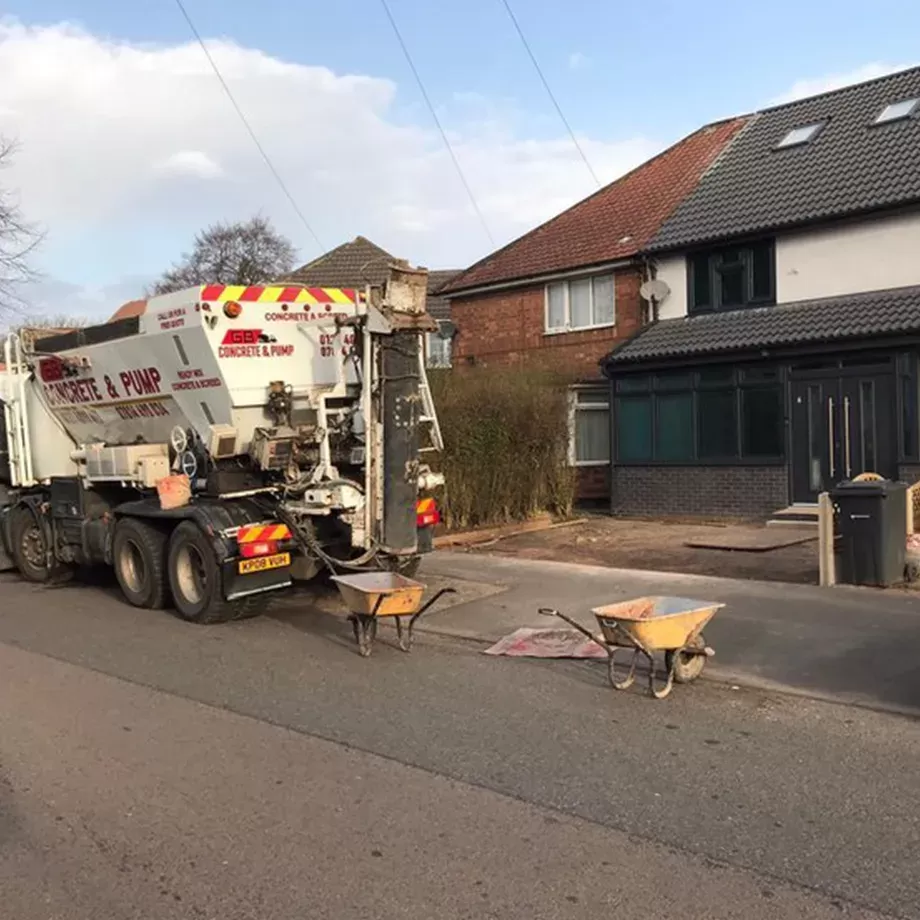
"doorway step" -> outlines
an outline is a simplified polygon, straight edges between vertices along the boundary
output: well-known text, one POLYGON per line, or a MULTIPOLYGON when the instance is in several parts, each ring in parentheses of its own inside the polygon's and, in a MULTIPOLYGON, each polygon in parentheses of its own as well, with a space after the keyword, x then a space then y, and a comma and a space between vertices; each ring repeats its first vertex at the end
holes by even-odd
POLYGON ((767 522, 767 526, 787 526, 818 527, 818 503, 794 503, 786 508, 777 510, 767 522))

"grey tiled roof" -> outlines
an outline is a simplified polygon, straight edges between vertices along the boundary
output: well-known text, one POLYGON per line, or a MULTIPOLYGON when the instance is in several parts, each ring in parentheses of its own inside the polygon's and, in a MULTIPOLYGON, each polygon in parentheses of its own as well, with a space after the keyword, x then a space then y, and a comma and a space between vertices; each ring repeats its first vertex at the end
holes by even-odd
POLYGON ((802 344, 920 332, 920 286, 908 287, 772 306, 664 320, 648 326, 610 353, 604 363, 613 369, 645 360, 700 356, 802 344))
POLYGON ((920 201, 920 116, 876 126, 872 123, 887 104, 920 96, 920 67, 757 113, 727 147, 695 188, 663 225, 648 247, 651 251, 685 246, 743 234, 749 234, 886 207, 920 201), (782 149, 774 148, 790 129, 825 120, 825 128, 808 144, 782 149))
POLYGON ((394 260, 394 256, 362 236, 358 236, 353 241, 340 245, 311 262, 295 270, 278 282, 320 287, 363 287, 368 284, 376 286, 384 284, 388 276, 388 265, 394 260))
POLYGON ((460 274, 460 270, 431 270, 428 277, 427 310, 435 319, 450 319, 450 307, 448 299, 440 294, 441 289, 445 287, 453 278, 460 274))
MULTIPOLYGON (((299 284, 317 287, 339 287, 362 288, 366 285, 381 286, 386 282, 390 265, 397 258, 362 236, 358 236, 352 241, 341 245, 273 283, 299 284)), ((438 319, 447 319, 449 315, 449 306, 446 300, 439 296, 432 296, 457 274, 458 270, 435 270, 429 272, 427 307, 432 316, 438 319)))

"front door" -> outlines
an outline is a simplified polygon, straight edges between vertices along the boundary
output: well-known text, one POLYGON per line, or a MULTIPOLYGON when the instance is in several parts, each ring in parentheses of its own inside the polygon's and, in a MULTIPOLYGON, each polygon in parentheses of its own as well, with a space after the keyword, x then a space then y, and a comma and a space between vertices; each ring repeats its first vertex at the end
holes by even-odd
POLYGON ((889 375, 845 376, 841 382, 840 402, 839 406, 841 447, 842 453, 838 460, 844 478, 851 478, 864 472, 875 472, 888 478, 897 478, 896 408, 893 378, 889 375))
POLYGON ((791 387, 792 403, 791 421, 792 459, 792 490, 794 502, 816 502, 818 495, 838 479, 834 452, 831 448, 835 440, 834 423, 837 379, 794 380, 791 387))
POLYGON ((834 376, 794 380, 791 389, 792 489, 793 501, 805 503, 816 502, 818 494, 831 488, 839 482, 865 472, 875 472, 888 478, 897 478, 896 414, 893 378, 890 374, 862 374, 845 371, 834 376))

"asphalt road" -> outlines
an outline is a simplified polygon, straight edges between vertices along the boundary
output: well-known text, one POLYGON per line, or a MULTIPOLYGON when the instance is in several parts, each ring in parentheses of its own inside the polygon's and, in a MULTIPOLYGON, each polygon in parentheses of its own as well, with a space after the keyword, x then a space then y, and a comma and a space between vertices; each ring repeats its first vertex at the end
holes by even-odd
POLYGON ((381 641, 370 660, 355 655, 346 624, 307 595, 276 617, 201 629, 160 613, 134 610, 100 587, 38 588, 2 577, 0 597, 0 915, 23 920, 138 918, 446 918, 729 918, 920 917, 920 783, 920 729, 908 718, 795 697, 703 683, 679 689, 666 703, 610 691, 598 663, 549 663, 487 658, 476 645, 424 636, 408 657, 381 641))

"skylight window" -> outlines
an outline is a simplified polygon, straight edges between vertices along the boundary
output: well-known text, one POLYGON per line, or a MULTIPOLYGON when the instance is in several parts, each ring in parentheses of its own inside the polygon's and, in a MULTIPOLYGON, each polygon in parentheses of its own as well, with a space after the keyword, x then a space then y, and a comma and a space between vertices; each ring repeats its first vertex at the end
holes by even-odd
POLYGON ((920 104, 920 97, 903 100, 888 104, 882 111, 875 120, 875 124, 882 124, 907 118, 914 114, 920 104))
POLYGON ((783 137, 777 145, 777 149, 785 148, 802 145, 811 142, 817 135, 824 126, 824 122, 817 122, 792 129, 783 137))

